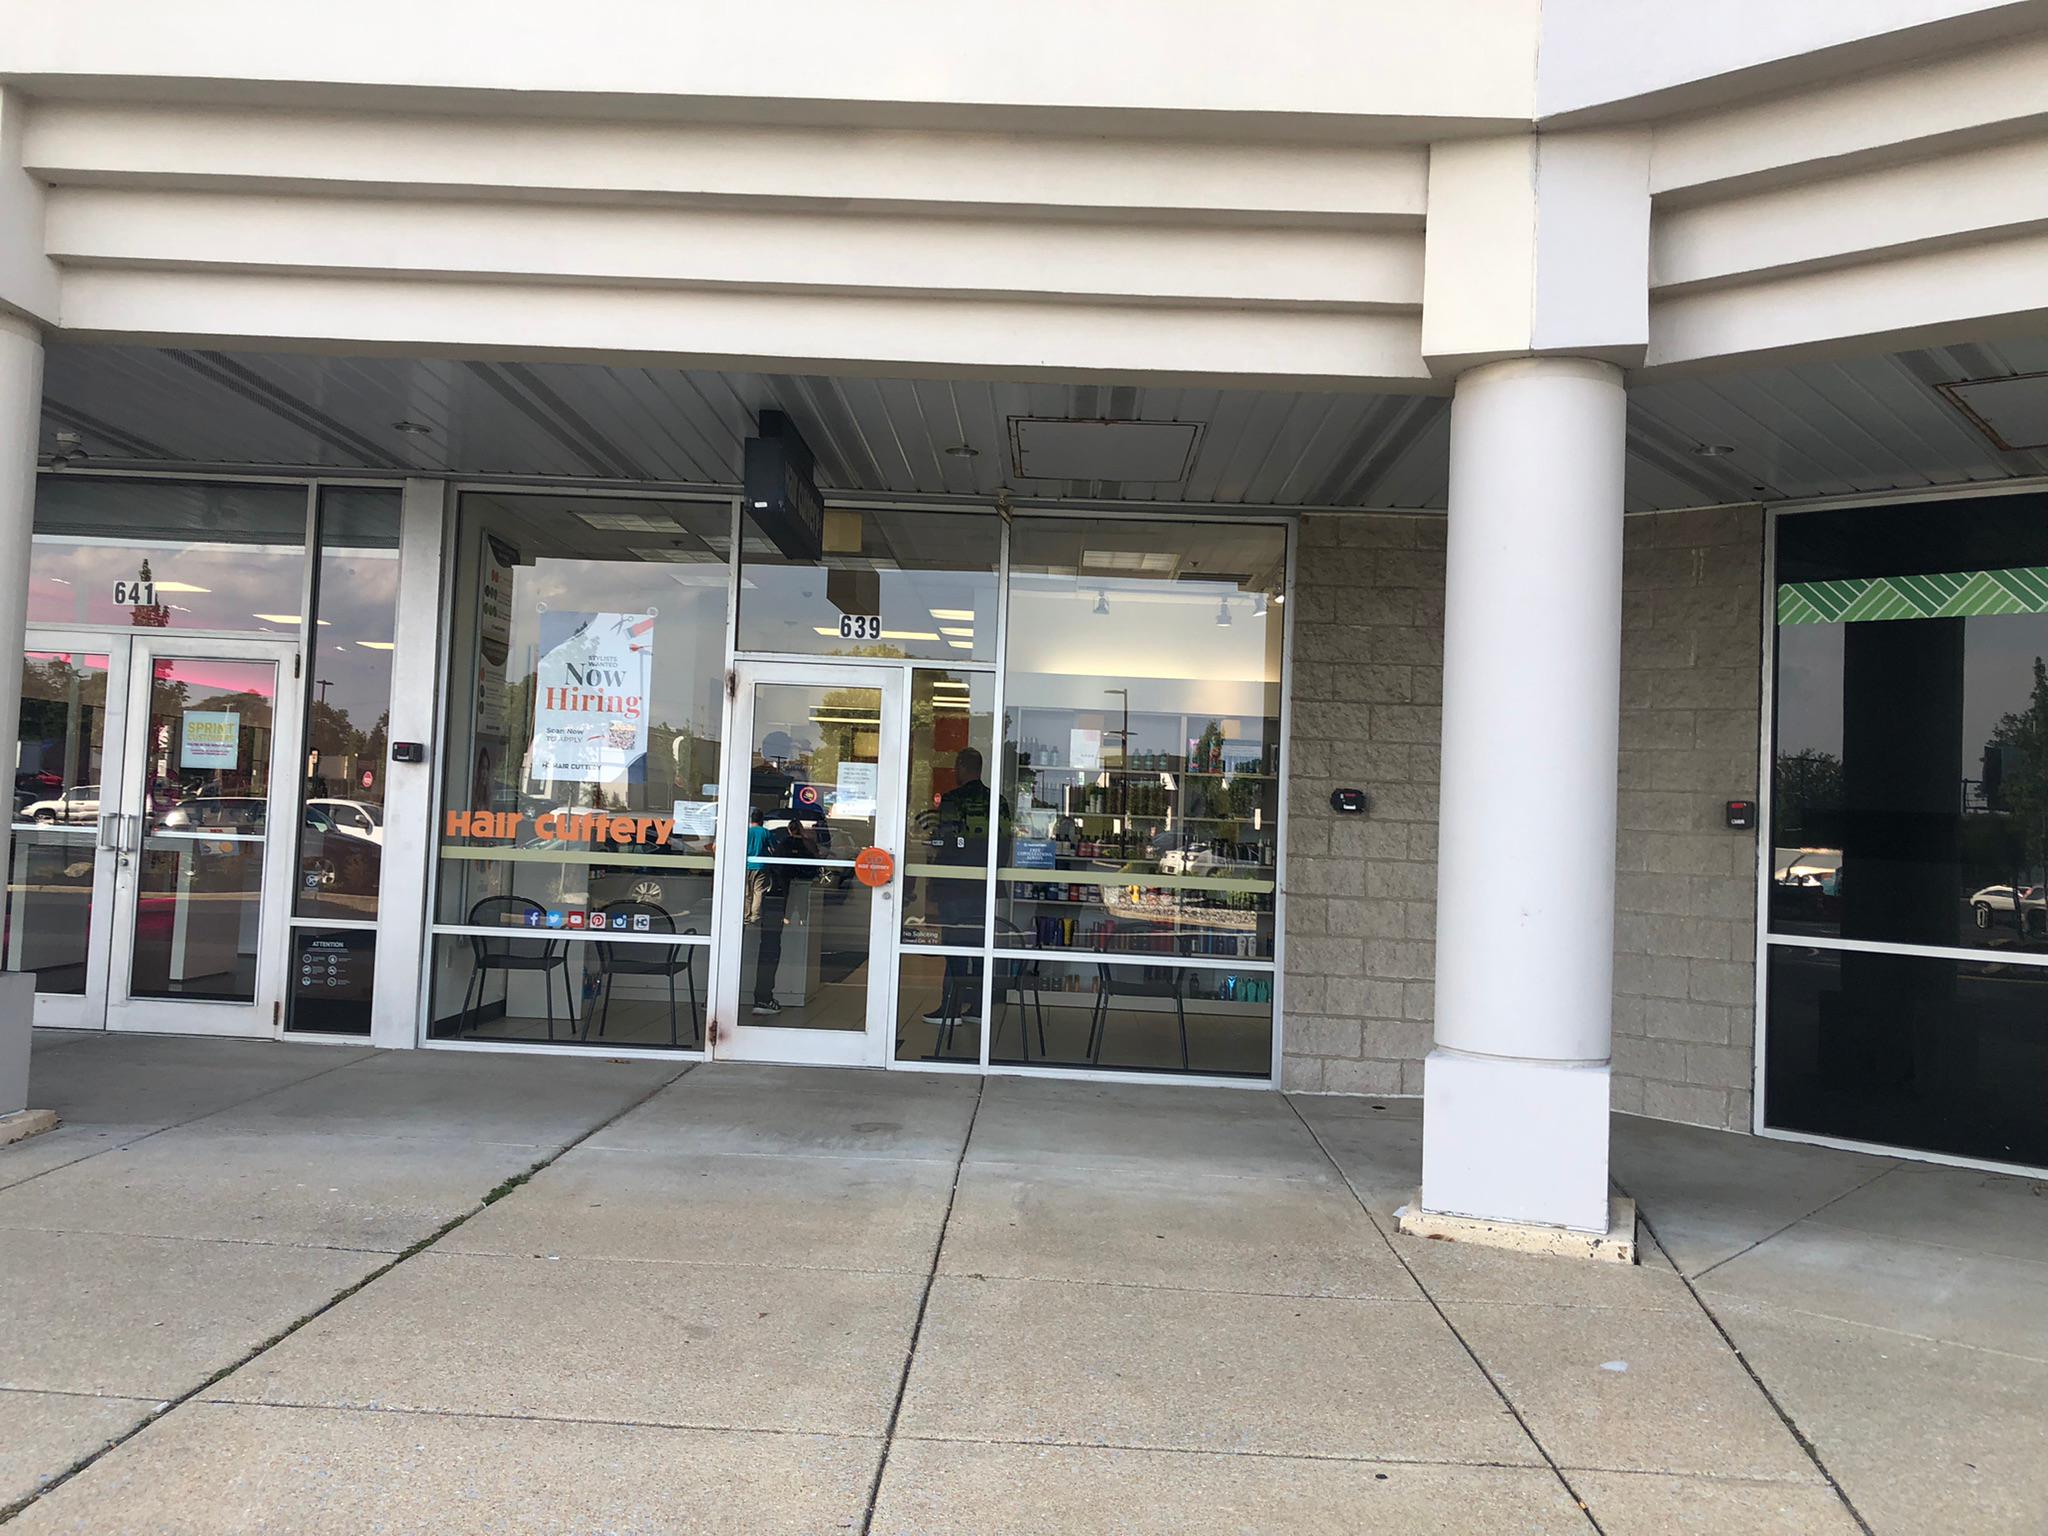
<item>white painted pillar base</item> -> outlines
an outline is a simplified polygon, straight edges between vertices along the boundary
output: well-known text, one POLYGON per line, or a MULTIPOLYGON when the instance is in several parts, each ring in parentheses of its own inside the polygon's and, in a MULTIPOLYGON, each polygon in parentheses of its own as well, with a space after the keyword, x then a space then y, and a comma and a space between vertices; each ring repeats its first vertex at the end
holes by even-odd
POLYGON ((1599 361, 1537 357, 1490 364, 1457 379, 1451 429, 1435 1001, 1435 1049, 1426 1061, 1422 1210, 1431 1213, 1605 1234, 1609 1218, 1607 1169, 1619 714, 1625 392, 1620 369, 1599 361))
POLYGON ((1559 1063, 1474 1056, 1438 1048, 1425 1059, 1424 1208, 1437 1213, 1606 1234, 1609 1220, 1609 1066, 1605 1063, 1559 1063))

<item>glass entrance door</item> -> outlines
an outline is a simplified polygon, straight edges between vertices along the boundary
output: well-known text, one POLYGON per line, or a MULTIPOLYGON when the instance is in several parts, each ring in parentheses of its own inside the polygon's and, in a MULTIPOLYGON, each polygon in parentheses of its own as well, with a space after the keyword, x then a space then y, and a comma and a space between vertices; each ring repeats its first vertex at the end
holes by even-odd
POLYGON ((113 884, 107 1019, 109 1028, 251 1035, 271 1035, 281 1010, 290 853, 295 844, 293 766, 298 756, 298 711, 286 705, 295 655, 292 645, 261 641, 137 639, 130 641, 123 771, 116 800, 110 801, 113 884))
POLYGON ((903 840, 903 790, 900 780, 903 674, 895 668, 740 663, 734 705, 735 771, 746 773, 745 793, 726 793, 722 849, 731 851, 719 860, 722 941, 715 1055, 726 1059, 879 1066, 888 1058, 903 840))
POLYGON ((33 631, 24 652, 4 934, 4 968, 37 974, 36 1023, 47 1026, 100 1029, 105 1022, 108 931, 115 853, 110 833, 119 824, 107 786, 119 785, 127 654, 125 637, 33 631))

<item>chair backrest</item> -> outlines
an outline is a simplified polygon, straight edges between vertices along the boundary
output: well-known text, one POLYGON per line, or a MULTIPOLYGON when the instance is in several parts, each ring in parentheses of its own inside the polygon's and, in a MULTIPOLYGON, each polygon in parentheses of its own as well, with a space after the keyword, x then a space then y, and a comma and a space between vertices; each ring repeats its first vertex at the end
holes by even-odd
POLYGON ((612 936, 656 933, 672 935, 678 933, 675 919, 668 910, 654 903, 632 899, 622 899, 609 904, 593 916, 592 925, 602 918, 607 939, 596 942, 600 965, 610 966, 616 952, 637 953, 650 959, 664 951, 608 942, 612 936))
POLYGON ((471 906, 467 920, 470 926, 504 928, 503 935, 471 934, 470 938, 477 966, 487 968, 503 958, 544 956, 552 951, 557 941, 547 928, 528 925, 528 913, 539 914, 544 924, 546 909, 534 899, 512 895, 499 895, 481 898, 471 906))

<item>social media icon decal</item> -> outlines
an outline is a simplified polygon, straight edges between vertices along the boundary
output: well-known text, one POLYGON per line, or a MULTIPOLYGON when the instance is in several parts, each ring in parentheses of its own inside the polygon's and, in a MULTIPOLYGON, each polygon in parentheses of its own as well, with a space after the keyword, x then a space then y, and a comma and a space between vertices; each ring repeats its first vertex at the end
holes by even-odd
POLYGON ((584 913, 573 911, 566 914, 566 926, 571 929, 580 929, 584 927, 584 913))
POLYGON ((628 914, 613 914, 611 921, 612 928, 616 930, 625 930, 628 926, 628 914))
POLYGON ((549 911, 546 915, 546 925, 551 929, 559 929, 565 926, 565 917, 563 913, 558 911, 549 911))
POLYGON ((538 927, 542 925, 544 918, 544 913, 537 911, 529 911, 524 914, 526 927, 538 927))
POLYGON ((633 930, 644 932, 651 930, 651 916, 647 914, 635 914, 632 919, 633 930))

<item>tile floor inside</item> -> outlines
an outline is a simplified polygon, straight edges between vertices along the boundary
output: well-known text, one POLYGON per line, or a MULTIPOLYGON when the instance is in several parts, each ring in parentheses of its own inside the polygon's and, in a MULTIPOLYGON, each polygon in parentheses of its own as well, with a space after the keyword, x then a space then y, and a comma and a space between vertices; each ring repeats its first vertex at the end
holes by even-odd
POLYGON ((61 1129, 0 1150, 0 1506, 8 1532, 232 1532, 1479 1532, 2041 1532, 2048 1517, 2048 1184, 1616 1118, 1614 1172, 1647 1220, 1638 1268, 1526 1257, 1390 1235, 1420 1168, 1419 1105, 1208 1088, 507 1056, 46 1032, 36 1040, 36 1101, 64 1115, 61 1129))

